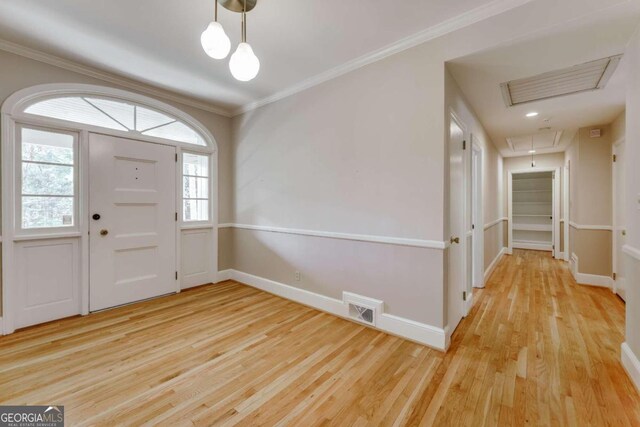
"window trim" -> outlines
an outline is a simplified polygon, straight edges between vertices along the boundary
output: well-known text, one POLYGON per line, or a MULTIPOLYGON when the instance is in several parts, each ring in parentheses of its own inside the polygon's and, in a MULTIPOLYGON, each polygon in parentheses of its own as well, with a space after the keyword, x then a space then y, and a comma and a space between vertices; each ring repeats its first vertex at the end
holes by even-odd
POLYGON ((69 233, 77 233, 80 229, 80 210, 79 205, 80 185, 79 181, 80 175, 80 155, 79 151, 80 147, 80 137, 79 132, 58 129, 53 127, 49 127, 20 123, 16 123, 15 128, 15 134, 16 148, 14 153, 15 171, 14 194, 15 201, 14 212, 15 236, 18 237, 48 234, 53 235, 65 235, 69 233), (22 191, 23 177, 22 164, 23 166, 22 151, 22 129, 30 129, 53 133, 68 135, 73 137, 73 165, 60 164, 63 166, 73 166, 73 196, 65 196, 73 199, 73 226, 42 227, 24 228, 22 214, 22 202, 24 195, 22 191))
POLYGON ((155 142, 182 147, 191 151, 195 151, 212 153, 217 151, 217 142, 208 129, 198 121, 185 112, 161 101, 142 95, 124 90, 101 86, 85 84, 43 84, 30 87, 19 91, 8 97, 2 106, 1 112, 9 116, 16 121, 34 121, 45 126, 60 127, 72 130, 85 129, 95 133, 103 133, 150 142, 155 142), (190 127, 202 137, 206 144, 205 146, 187 143, 159 137, 145 135, 136 131, 125 131, 47 117, 26 113, 25 109, 38 102, 49 99, 74 96, 81 97, 101 97, 136 104, 170 116, 190 127))
POLYGON ((179 213, 181 225, 185 228, 196 226, 198 227, 213 226, 213 201, 212 169, 213 165, 212 156, 208 154, 191 150, 182 149, 179 157, 180 165, 179 164, 180 176, 180 202, 179 213), (207 176, 194 176, 197 178, 206 178, 208 182, 207 204, 208 210, 208 220, 185 220, 184 215, 184 200, 205 200, 198 198, 184 198, 184 177, 193 175, 185 175, 184 170, 184 154, 190 154, 199 156, 203 156, 207 158, 208 172, 207 176))

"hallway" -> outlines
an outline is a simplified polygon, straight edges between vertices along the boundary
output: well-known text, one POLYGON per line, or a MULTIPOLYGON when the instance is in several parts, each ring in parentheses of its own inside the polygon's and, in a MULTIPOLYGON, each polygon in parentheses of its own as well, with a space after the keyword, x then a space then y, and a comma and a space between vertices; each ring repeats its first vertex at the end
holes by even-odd
POLYGON ((32 403, 65 405, 67 420, 71 425, 90 424, 239 425, 413 425, 462 426, 466 425, 533 426, 640 425, 640 398, 619 363, 624 324, 624 304, 607 289, 576 286, 565 264, 542 252, 520 250, 503 258, 486 289, 476 292, 473 311, 459 326, 447 355, 230 281, 124 307, 33 327, 0 339, 0 404, 32 403))
POLYGON ((455 334, 451 349, 439 371, 447 391, 442 402, 443 408, 436 416, 436 424, 471 425, 486 418, 488 425, 578 425, 640 425, 640 397, 620 364, 620 346, 624 339, 625 305, 608 289, 577 285, 573 279, 566 263, 552 259, 549 252, 514 250, 514 255, 504 257, 485 288, 474 295, 476 302, 468 318, 464 320, 455 334))

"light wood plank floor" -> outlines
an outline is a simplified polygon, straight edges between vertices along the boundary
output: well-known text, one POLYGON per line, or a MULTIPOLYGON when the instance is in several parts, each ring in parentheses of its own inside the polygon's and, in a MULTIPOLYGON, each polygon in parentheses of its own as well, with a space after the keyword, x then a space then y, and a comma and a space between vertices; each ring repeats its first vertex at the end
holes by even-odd
POLYGON ((78 318, 68 319, 34 327, 0 339, 0 404, 65 404, 67 425, 283 425, 306 426, 322 424, 341 425, 464 425, 535 426, 640 425, 640 398, 619 363, 624 330, 624 304, 608 290, 576 285, 565 265, 540 252, 520 251, 502 260, 486 289, 476 293, 474 309, 456 331, 450 351, 444 354, 232 282, 203 287, 176 295, 78 318))

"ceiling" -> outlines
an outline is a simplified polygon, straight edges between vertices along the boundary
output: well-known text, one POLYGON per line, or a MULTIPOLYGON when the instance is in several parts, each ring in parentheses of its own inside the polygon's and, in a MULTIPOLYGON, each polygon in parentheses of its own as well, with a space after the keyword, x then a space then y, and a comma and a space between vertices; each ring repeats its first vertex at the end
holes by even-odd
MULTIPOLYGON (((200 45, 200 35, 213 15, 213 0, 189 0, 188 8, 182 1, 134 0, 87 1, 83 0, 17 0, 0 2, 0 38, 12 42, 196 98, 230 110, 255 102, 360 57, 475 9, 496 2, 489 0, 405 0, 399 3, 386 0, 307 0, 303 2, 292 0, 260 0, 255 9, 248 14, 248 38, 261 62, 261 71, 257 78, 247 84, 234 80, 228 69, 228 60, 215 61, 206 56, 200 45)), ((220 7, 219 18, 235 46, 240 38, 240 16, 220 7)))
POLYGON ((625 62, 624 58, 604 89, 576 94, 507 107, 500 86, 503 82, 531 77, 540 74, 623 53, 628 42, 640 19, 640 8, 637 2, 627 2, 545 31, 495 48, 450 61, 448 68, 483 124, 487 132, 502 155, 506 157, 527 155, 533 139, 534 148, 538 154, 565 151, 578 128, 612 122, 623 110, 625 102, 625 62), (527 118, 526 114, 534 111, 539 113, 537 117, 527 118))

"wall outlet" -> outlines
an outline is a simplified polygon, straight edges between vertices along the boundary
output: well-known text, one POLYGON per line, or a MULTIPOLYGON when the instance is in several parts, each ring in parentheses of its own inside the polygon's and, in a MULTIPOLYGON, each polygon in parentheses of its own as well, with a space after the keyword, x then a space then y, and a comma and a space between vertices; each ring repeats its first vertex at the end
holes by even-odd
POLYGON ((295 274, 295 279, 296 281, 300 281, 301 279, 301 275, 299 271, 296 271, 295 274))

